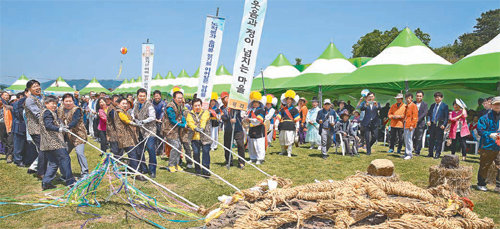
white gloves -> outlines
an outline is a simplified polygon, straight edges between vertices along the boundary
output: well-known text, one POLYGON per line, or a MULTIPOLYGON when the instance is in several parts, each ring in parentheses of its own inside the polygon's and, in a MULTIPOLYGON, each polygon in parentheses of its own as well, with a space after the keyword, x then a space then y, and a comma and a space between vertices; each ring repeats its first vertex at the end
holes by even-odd
POLYGON ((495 140, 498 138, 499 134, 500 133, 492 133, 488 136, 491 136, 489 137, 495 140))

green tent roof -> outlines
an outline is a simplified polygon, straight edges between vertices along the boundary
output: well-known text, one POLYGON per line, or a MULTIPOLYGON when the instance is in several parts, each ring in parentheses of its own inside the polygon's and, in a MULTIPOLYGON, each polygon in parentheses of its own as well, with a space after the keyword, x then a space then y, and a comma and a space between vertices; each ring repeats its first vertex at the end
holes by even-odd
MULTIPOLYGON (((265 68, 263 72, 263 76, 264 82, 266 89, 274 88, 280 85, 291 78, 298 76, 301 72, 292 65, 290 63, 283 54, 280 53, 272 63, 272 64, 265 68)), ((262 73, 260 73, 253 79, 252 86, 252 90, 263 90, 262 73)))
POLYGON ((302 74, 296 77, 287 78, 287 80, 278 85, 271 84, 275 86, 269 88, 274 92, 280 92, 291 88, 297 90, 313 90, 319 86, 317 85, 328 85, 333 81, 352 72, 356 69, 335 46, 332 41, 322 53, 307 69, 302 72, 302 74))
POLYGON ((426 79, 424 80, 431 80, 437 84, 450 84, 459 85, 462 87, 473 89, 487 93, 494 94, 498 94, 499 89, 497 84, 500 80, 500 34, 499 34, 489 42, 454 64, 434 74, 426 79))
POLYGON ((418 89, 425 88, 427 82, 419 81, 449 66, 451 64, 443 58, 439 56, 421 42, 411 30, 405 28, 390 45, 383 50, 380 54, 358 69, 350 74, 340 78, 334 82, 329 83, 332 87, 328 89, 350 88, 356 90, 362 88, 376 88, 398 92, 405 89, 407 81, 409 89, 418 89))
POLYGON ((231 75, 224 65, 220 65, 216 72, 216 75, 231 75))
POLYGON ((287 58, 282 54, 280 53, 274 61, 272 62, 270 66, 276 66, 274 67, 283 66, 287 66, 291 65, 287 58))
POLYGON ((127 84, 129 84, 129 81, 126 79, 124 79, 120 85, 112 91, 112 93, 117 94, 122 92, 122 90, 123 92, 127 84))
POLYGON ((330 43, 326 49, 324 51, 319 57, 318 59, 333 59, 338 58, 345 59, 345 57, 336 47, 333 42, 330 42, 330 43))
POLYGON ((184 69, 180 70, 182 71, 177 75, 177 78, 188 77, 190 77, 184 69))
POLYGON ((159 80, 163 79, 161 75, 159 74, 161 73, 157 73, 155 77, 154 76, 154 80, 159 80))
POLYGON ((175 79, 175 75, 173 75, 173 74, 170 70, 167 75, 166 74, 165 79, 175 79))
POLYGON ((109 90, 105 88, 97 81, 96 77, 92 77, 94 78, 81 90, 80 91, 81 94, 86 94, 92 91, 98 93, 102 92, 109 93, 109 90))
POLYGON ((408 27, 404 28, 399 34, 386 48, 393 47, 403 47, 418 46, 422 46, 426 47, 426 46, 408 27))
POLYGON ((24 91, 25 87, 26 89, 26 84, 29 80, 23 73, 12 85, 7 88, 6 89, 6 90, 10 90, 18 92, 24 91))
POLYGON ((199 67, 192 76, 194 78, 198 78, 199 77, 199 73, 200 69, 199 67))
POLYGON ((47 93, 54 93, 59 94, 71 92, 74 92, 75 90, 67 84, 61 76, 59 76, 49 87, 44 90, 47 93))

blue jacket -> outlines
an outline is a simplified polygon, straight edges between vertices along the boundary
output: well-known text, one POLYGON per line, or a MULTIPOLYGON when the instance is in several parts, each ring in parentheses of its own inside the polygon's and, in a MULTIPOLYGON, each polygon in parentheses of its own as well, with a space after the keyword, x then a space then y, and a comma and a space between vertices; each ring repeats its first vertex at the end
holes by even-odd
POLYGON ((479 118, 477 126, 477 129, 478 133, 481 137, 482 144, 480 144, 482 149, 489 150, 500 151, 500 148, 490 136, 491 133, 498 133, 499 131, 499 120, 496 119, 493 111, 490 111, 485 115, 479 118))
POLYGON ((164 100, 160 100, 160 102, 156 103, 156 102, 154 99, 152 103, 156 113, 156 119, 162 120, 161 119, 163 118, 164 114, 164 107, 166 106, 166 102, 165 104, 164 100))
POLYGON ((361 122, 361 126, 362 126, 366 127, 371 125, 374 126, 379 126, 380 124, 379 111, 381 108, 379 102, 375 107, 374 103, 372 106, 366 104, 366 101, 362 101, 358 107, 357 108, 365 112, 363 119, 361 122))
POLYGON ((439 105, 439 110, 437 111, 436 120, 433 121, 433 118, 435 107, 438 104, 434 103, 433 103, 430 107, 427 113, 427 121, 429 121, 433 123, 435 123, 439 126, 444 125, 442 126, 446 126, 448 122, 449 114, 449 110, 448 105, 443 102, 442 101, 440 107, 439 105))
POLYGON ((339 117, 334 109, 326 110, 324 108, 319 111, 318 112, 316 119, 316 122, 319 123, 322 121, 322 124, 320 124, 319 133, 320 135, 325 127, 329 129, 329 132, 334 132, 334 126, 330 125, 330 117, 334 117, 334 120, 336 123, 339 119, 339 117))
POLYGON ((26 124, 23 115, 24 107, 24 103, 26 99, 26 97, 24 97, 14 103, 13 104, 13 115, 12 132, 16 134, 23 135, 27 134, 26 133, 26 124))

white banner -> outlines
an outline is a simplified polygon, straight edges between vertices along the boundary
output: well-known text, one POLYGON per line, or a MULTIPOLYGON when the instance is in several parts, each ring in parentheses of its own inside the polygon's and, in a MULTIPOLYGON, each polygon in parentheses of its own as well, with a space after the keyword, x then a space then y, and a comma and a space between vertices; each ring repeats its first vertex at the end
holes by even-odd
POLYGON ((219 57, 223 34, 224 29, 225 19, 211 16, 207 16, 206 22, 204 39, 200 67, 200 74, 198 86, 197 97, 202 100, 202 109, 208 109, 213 87, 213 79, 215 75, 219 57))
POLYGON ((147 93, 148 99, 150 98, 151 90, 152 74, 153 70, 154 50, 154 44, 144 43, 142 45, 142 65, 141 74, 143 82, 142 83, 142 87, 146 89, 147 93))
POLYGON ((240 30, 239 38, 233 70, 233 80, 229 96, 229 102, 228 107, 241 110, 247 109, 248 102, 254 74, 259 45, 267 7, 267 0, 245 0, 244 12, 240 30))

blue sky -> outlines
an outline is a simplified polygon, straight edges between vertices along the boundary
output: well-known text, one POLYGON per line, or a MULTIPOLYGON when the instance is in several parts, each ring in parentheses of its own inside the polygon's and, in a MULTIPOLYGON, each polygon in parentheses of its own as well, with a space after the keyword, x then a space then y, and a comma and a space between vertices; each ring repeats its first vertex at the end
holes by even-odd
MULTIPOLYGON (((66 79, 89 79, 95 75, 99 79, 115 79, 119 68, 119 62, 123 60, 123 71, 120 79, 140 76, 140 59, 141 43, 148 38, 155 44, 154 74, 159 73, 163 76, 170 70, 176 75, 184 68, 192 76, 200 62, 205 18, 207 14, 215 14, 216 8, 220 7, 220 16, 227 18, 219 63, 225 65, 231 73, 243 8, 243 0, 183 1, 10 1, 0 0, 0 83, 10 84, 23 73, 30 78, 46 81, 61 76, 66 79), (125 56, 118 52, 123 45, 130 51, 125 56)), ((305 64, 315 60, 332 40, 346 57, 350 57, 353 44, 363 35, 375 29, 385 30, 395 26, 401 29, 408 25, 412 30, 418 27, 431 35, 431 48, 451 43, 461 34, 472 31, 478 17, 483 12, 500 7, 500 1, 362 1, 269 0, 256 69, 264 68, 271 63, 278 54, 283 53, 293 64, 296 57, 302 58, 305 64)))

